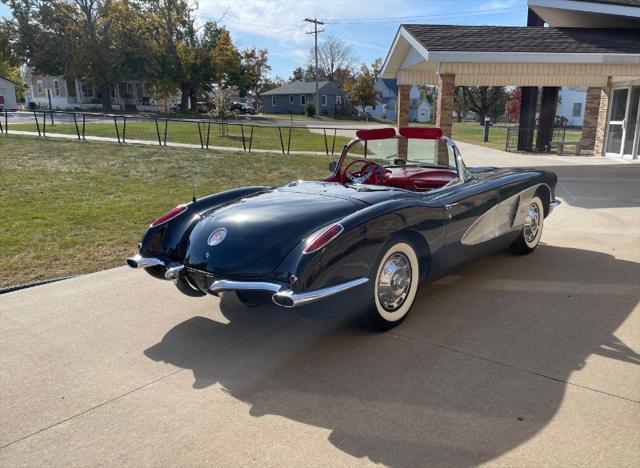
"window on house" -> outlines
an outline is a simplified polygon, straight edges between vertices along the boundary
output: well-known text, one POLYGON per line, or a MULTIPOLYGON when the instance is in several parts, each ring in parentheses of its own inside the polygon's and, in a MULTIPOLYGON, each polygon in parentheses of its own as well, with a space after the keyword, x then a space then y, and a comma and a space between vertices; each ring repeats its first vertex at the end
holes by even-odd
POLYGON ((342 96, 338 95, 337 97, 336 95, 336 104, 341 105, 342 103, 342 96))
POLYGON ((81 88, 82 96, 85 97, 93 97, 94 95, 93 84, 89 83, 83 81, 81 84, 81 88))
POLYGON ((580 117, 582 112, 582 103, 578 102, 573 104, 573 117, 580 117))
POLYGON ((272 107, 278 106, 277 105, 277 96, 273 95, 271 98, 271 103, 272 107))
POLYGON ((53 93, 55 97, 59 97, 60 95, 60 87, 59 82, 56 78, 54 81, 53 79, 53 93))
POLYGON ((43 95, 44 93, 43 81, 41 80, 37 80, 36 84, 37 92, 38 95, 43 95))
POLYGON ((291 95, 289 97, 289 104, 293 105, 294 103, 294 97, 295 96, 291 95))
POLYGON ((322 99, 321 104, 324 108, 325 107, 327 106, 327 95, 322 95, 322 99))
POLYGON ((306 97, 305 95, 301 95, 300 98, 300 103, 301 105, 305 105, 306 103, 306 97))

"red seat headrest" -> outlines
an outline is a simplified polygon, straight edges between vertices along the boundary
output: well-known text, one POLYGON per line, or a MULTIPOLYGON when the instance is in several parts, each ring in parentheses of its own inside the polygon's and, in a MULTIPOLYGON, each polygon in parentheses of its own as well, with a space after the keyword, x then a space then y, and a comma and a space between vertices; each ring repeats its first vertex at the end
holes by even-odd
POLYGON ((362 140, 371 140, 386 139, 395 137, 396 133, 395 128, 390 127, 386 128, 382 128, 363 130, 358 130, 356 133, 356 137, 362 140))
POLYGON ((411 127, 403 127, 399 129, 400 135, 406 138, 427 139, 438 139, 442 137, 443 133, 440 128, 433 128, 411 127))

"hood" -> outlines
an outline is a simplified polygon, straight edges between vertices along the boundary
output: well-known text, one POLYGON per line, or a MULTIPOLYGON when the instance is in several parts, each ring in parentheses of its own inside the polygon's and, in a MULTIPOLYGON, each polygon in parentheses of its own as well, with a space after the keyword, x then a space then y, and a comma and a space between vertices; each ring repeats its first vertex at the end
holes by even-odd
POLYGON ((296 182, 283 187, 240 199, 207 214, 200 220, 191 233, 185 262, 186 266, 211 272, 217 276, 238 277, 254 277, 271 273, 298 243, 317 230, 371 204, 388 199, 396 195, 394 190, 360 190, 334 183, 318 182, 296 182), (218 228, 225 228, 228 234, 219 245, 209 246, 207 241, 211 233, 218 228))

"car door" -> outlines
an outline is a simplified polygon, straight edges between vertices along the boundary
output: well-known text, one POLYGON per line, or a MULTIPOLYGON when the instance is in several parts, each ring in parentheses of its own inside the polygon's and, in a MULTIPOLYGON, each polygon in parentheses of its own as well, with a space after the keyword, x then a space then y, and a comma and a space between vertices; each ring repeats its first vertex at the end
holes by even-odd
POLYGON ((490 241, 495 238, 496 207, 498 203, 498 192, 496 188, 486 181, 472 177, 464 182, 447 189, 439 199, 444 212, 446 239, 446 258, 448 266, 454 266, 488 251, 490 246, 490 241))

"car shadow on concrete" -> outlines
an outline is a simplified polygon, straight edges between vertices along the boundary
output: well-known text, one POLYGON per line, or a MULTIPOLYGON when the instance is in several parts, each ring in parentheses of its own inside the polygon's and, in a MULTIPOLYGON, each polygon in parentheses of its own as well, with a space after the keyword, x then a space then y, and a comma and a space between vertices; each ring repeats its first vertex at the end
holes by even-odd
MULTIPOLYGON (((639 265, 603 253, 541 245, 534 254, 521 258, 501 253, 479 260, 430 285, 423 286, 409 319, 391 332, 379 335, 367 328, 356 309, 336 302, 294 311, 277 308, 247 309, 231 295, 220 304, 228 324, 196 316, 169 330, 159 343, 144 352, 149 358, 192 370, 198 392, 218 382, 229 394, 249 404, 252 416, 276 415, 330 430, 329 442, 346 453, 391 466, 438 465, 474 465, 493 459, 534 437, 552 420, 563 399, 567 380, 584 372, 586 359, 595 354, 626 363, 640 364, 640 356, 615 336, 616 330, 638 303, 640 292, 635 281, 640 275, 639 265), (229 347, 220 352, 221 340, 229 347)), ((626 391, 623 382, 612 381, 604 391, 614 394, 626 391)))

